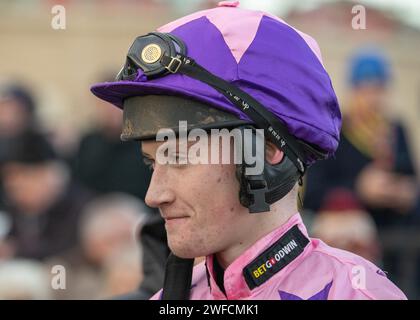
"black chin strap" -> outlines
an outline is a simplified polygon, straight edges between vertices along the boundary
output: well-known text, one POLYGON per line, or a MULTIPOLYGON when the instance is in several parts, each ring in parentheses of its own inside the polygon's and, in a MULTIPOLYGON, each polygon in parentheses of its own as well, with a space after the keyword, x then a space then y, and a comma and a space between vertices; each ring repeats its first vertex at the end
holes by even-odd
POLYGON ((161 300, 187 300, 189 299, 192 276, 193 267, 194 263, 194 259, 186 259, 180 258, 171 253, 168 258, 166 264, 165 276, 164 281, 163 290, 161 300))

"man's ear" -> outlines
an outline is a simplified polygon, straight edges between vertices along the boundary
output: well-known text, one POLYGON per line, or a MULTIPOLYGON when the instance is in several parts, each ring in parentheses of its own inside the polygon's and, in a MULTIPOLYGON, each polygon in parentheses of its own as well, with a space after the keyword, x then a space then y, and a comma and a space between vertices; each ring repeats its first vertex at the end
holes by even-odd
POLYGON ((270 141, 266 141, 266 149, 265 151, 266 161, 272 165, 274 165, 280 163, 284 156, 284 153, 275 145, 271 142, 270 141))

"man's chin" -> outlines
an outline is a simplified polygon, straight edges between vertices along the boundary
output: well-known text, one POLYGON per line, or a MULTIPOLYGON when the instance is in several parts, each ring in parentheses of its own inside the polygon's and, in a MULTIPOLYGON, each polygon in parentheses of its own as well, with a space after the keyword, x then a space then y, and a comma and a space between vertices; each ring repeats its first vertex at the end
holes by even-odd
POLYGON ((169 241, 169 247, 172 253, 178 257, 180 258, 187 259, 192 259, 204 256, 207 255, 200 251, 196 250, 196 248, 192 248, 189 246, 176 245, 172 244, 169 241))

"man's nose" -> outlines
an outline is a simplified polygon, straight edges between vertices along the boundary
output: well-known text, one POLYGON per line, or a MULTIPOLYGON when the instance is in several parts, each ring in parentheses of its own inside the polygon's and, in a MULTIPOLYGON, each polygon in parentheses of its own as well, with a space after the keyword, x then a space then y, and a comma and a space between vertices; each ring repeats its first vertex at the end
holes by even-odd
POLYGON ((156 164, 153 172, 147 193, 146 192, 145 202, 148 206, 153 208, 157 208, 165 204, 173 202, 175 198, 175 194, 171 189, 169 180, 167 176, 164 171, 164 168, 158 164, 156 164))

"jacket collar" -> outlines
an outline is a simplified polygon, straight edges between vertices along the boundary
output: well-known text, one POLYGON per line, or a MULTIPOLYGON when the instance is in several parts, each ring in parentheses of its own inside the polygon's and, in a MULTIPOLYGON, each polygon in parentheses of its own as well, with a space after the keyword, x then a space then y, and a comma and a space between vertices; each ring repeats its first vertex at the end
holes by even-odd
POLYGON ((247 249, 226 268, 224 275, 224 284, 226 295, 221 291, 216 282, 213 267, 214 254, 206 257, 206 263, 207 275, 211 293, 215 299, 242 299, 251 296, 253 292, 259 290, 267 284, 273 276, 280 277, 285 277, 291 268, 285 268, 302 255, 308 247, 309 239, 307 231, 299 213, 296 213, 284 224, 271 232, 259 240, 247 249))

